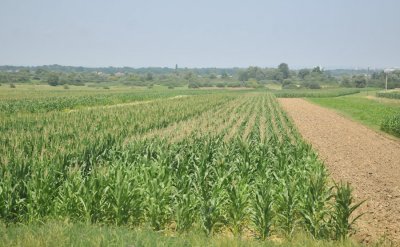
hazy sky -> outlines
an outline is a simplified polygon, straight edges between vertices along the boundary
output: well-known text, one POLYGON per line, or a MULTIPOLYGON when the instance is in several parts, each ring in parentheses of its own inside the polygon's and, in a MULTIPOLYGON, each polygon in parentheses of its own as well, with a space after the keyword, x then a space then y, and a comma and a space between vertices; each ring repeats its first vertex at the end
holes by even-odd
POLYGON ((159 66, 174 67, 176 63, 181 67, 243 67, 251 65, 266 66, 275 66, 281 62, 286 62, 292 67, 306 67, 320 65, 327 67, 379 67, 400 66, 400 0, 392 0, 237 0, 171 0, 167 1, 143 0, 0 0, 0 65, 37 65, 50 64, 94 66, 129 66, 136 67, 159 66))

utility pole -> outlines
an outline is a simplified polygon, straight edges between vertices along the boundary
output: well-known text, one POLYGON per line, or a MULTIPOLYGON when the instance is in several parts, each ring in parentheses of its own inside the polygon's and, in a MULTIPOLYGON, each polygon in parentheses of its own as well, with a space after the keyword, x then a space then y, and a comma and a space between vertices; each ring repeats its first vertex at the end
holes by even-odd
POLYGON ((386 77, 385 82, 385 91, 387 91, 388 77, 388 73, 385 73, 386 77))
POLYGON ((396 70, 397 69, 392 68, 390 69, 386 69, 384 70, 385 76, 385 91, 387 91, 388 87, 388 74, 396 70))

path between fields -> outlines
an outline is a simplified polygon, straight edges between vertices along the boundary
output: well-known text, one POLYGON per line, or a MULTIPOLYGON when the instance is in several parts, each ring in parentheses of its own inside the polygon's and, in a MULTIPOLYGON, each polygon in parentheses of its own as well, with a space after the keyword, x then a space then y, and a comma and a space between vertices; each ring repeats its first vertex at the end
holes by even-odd
POLYGON ((361 217, 357 225, 359 232, 355 237, 364 242, 376 241, 385 235, 399 245, 400 241, 400 142, 386 137, 358 123, 354 122, 339 115, 333 111, 310 103, 302 99, 278 99, 282 106, 293 120, 303 137, 313 146, 325 163, 334 181, 349 181, 354 189, 354 194, 358 201, 368 199, 361 208, 361 212, 371 212, 361 217))

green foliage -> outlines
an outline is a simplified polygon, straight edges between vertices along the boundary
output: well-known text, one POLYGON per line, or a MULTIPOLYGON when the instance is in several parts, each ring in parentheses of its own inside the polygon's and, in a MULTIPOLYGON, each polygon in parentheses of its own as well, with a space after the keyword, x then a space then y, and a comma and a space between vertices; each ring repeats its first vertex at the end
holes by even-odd
POLYGON ((400 137, 400 113, 392 115, 390 115, 385 117, 382 122, 381 125, 381 130, 394 135, 398 137, 400 137))
POLYGON ((352 219, 350 218, 354 212, 363 202, 354 203, 354 199, 351 193, 352 190, 347 182, 346 184, 335 185, 336 190, 335 199, 335 213, 333 218, 333 222, 335 229, 335 239, 340 240, 345 239, 349 234, 353 233, 353 226, 356 220, 360 218, 363 214, 360 214, 352 219))
POLYGON ((303 234, 300 234, 290 241, 263 241, 247 239, 241 240, 218 236, 210 238, 195 229, 185 234, 172 236, 147 229, 132 229, 122 226, 91 225, 79 223, 63 222, 52 221, 40 224, 14 225, 6 226, 0 223, 0 246, 8 247, 19 246, 29 246, 33 247, 52 246, 56 245, 62 247, 77 246, 81 247, 116 246, 168 246, 172 247, 201 246, 223 246, 276 247, 280 246, 295 247, 305 246, 312 247, 351 247, 362 246, 349 240, 343 241, 317 241, 303 234))
POLYGON ((288 64, 285 63, 281 63, 280 65, 279 63, 278 70, 282 73, 283 79, 287 79, 289 76, 289 68, 288 64))
POLYGON ((320 84, 319 84, 315 82, 307 82, 302 85, 305 87, 311 89, 321 89, 321 88, 320 84))
POLYGON ((291 90, 292 89, 283 90, 279 90, 273 91, 273 92, 276 97, 285 98, 300 98, 302 97, 315 98, 336 97, 346 95, 355 94, 361 92, 357 89, 349 89, 339 88, 337 89, 331 89, 311 90, 297 89, 291 90))
POLYGON ((359 88, 363 88, 366 87, 366 78, 363 76, 360 75, 358 76, 353 77, 353 82, 354 80, 355 87, 359 88))
POLYGON ((239 239, 245 231, 253 232, 261 238, 268 238, 272 232, 279 236, 290 238, 304 232, 318 239, 332 239, 337 231, 342 236, 347 236, 352 226, 343 223, 351 214, 352 199, 347 191, 338 189, 337 193, 329 189, 326 170, 309 144, 304 142, 272 94, 256 93, 205 94, 198 96, 165 99, 172 94, 164 91, 165 95, 145 104, 109 108, 105 107, 82 109, 70 112, 56 110, 37 113, 14 114, 6 115, 0 125, 2 133, 0 141, 0 219, 8 224, 17 223, 35 223, 50 219, 67 220, 89 224, 124 225, 137 229, 150 228, 156 231, 186 232, 201 228, 205 235, 211 236, 227 228, 239 239), (245 104, 231 110, 230 116, 244 119, 236 129, 227 125, 223 131, 198 134, 195 130, 176 142, 160 135, 145 138, 146 134, 165 129, 210 111, 224 110, 234 100, 240 100, 246 98, 245 104), (225 140, 229 129, 235 129, 234 136, 229 141, 225 140), (265 117, 265 127, 261 128, 259 114, 265 117), (249 125, 252 113, 255 117, 255 125, 249 125), (260 136, 262 130, 269 135, 263 140, 260 136), (346 204, 351 211, 343 211, 346 204), (244 136, 248 125, 250 133, 244 136))
POLYGON ((392 91, 388 92, 377 92, 376 95, 378 97, 385 98, 396 99, 400 99, 400 91, 392 91))
POLYGON ((50 86, 55 86, 59 85, 59 75, 56 73, 51 73, 47 76, 46 81, 50 86))
POLYGON ((365 98, 368 92, 362 92, 364 93, 357 94, 334 98, 314 98, 308 99, 313 102, 323 106, 337 110, 350 117, 357 121, 359 121, 375 129, 379 130, 383 121, 387 116, 391 116, 399 114, 400 110, 400 104, 386 104, 388 103, 377 101, 379 100, 365 98))

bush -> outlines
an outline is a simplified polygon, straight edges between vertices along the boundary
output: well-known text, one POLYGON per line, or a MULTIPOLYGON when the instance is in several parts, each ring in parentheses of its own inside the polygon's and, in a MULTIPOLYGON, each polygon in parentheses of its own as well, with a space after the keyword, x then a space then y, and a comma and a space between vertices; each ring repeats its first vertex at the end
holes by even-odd
POLYGON ((10 84, 10 88, 16 88, 16 85, 12 83, 10 84))
POLYGON ((285 88, 287 86, 292 84, 292 81, 289 79, 285 79, 284 81, 283 79, 282 87, 285 88))
POLYGON ((69 86, 68 85, 64 85, 63 88, 65 89, 69 89, 69 86))
POLYGON ((106 86, 104 86, 103 89, 110 89, 110 87, 106 86))
POLYGON ((223 88, 227 85, 226 84, 221 82, 222 83, 218 83, 215 85, 219 88, 223 88))
POLYGON ((287 85, 283 85, 282 88, 285 89, 298 89, 299 87, 297 85, 293 84, 285 84, 287 85))
POLYGON ((390 134, 392 134, 398 137, 400 137, 400 113, 394 115, 390 115, 384 118, 383 122, 381 124, 381 129, 386 132, 390 134))
POLYGON ((194 82, 190 82, 188 85, 188 88, 199 88, 199 85, 198 84, 194 82))
POLYGON ((316 82, 307 82, 309 83, 305 83, 304 86, 305 87, 311 89, 321 89, 321 86, 316 82))

